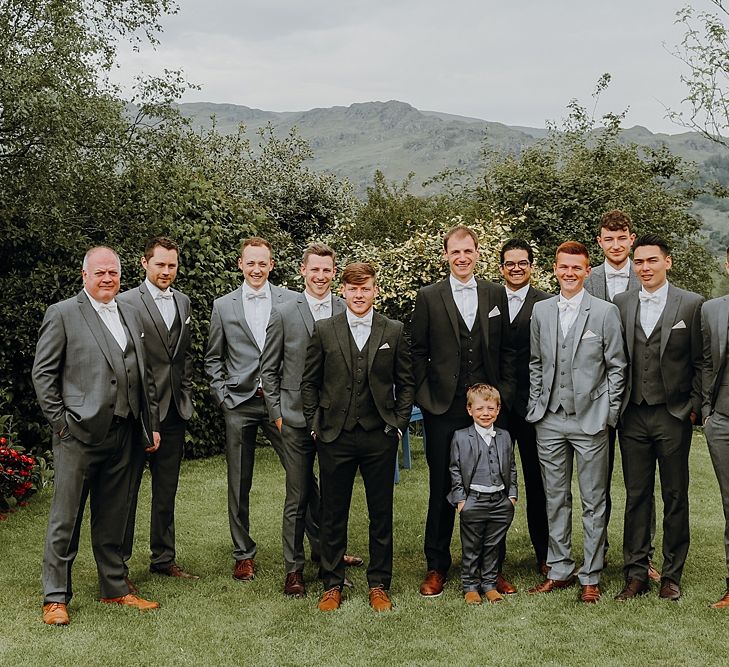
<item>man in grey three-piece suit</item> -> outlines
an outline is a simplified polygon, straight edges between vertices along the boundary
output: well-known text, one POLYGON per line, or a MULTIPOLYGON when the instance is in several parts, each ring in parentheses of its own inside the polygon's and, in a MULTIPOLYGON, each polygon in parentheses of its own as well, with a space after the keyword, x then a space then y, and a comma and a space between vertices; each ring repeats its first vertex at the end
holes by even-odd
POLYGON ((65 625, 69 622, 67 606, 72 596, 71 569, 77 553, 84 508, 89 494, 91 506, 91 538, 98 571, 102 601, 147 609, 159 606, 131 593, 125 579, 122 549, 131 483, 133 447, 139 440, 133 436, 134 429, 142 429, 149 451, 158 449, 160 439, 156 389, 152 375, 146 371, 143 328, 136 310, 113 299, 119 291, 121 270, 118 254, 106 247, 95 247, 85 254, 82 273, 84 288, 78 295, 48 307, 40 329, 32 376, 41 409, 52 427, 55 470, 53 502, 50 511, 43 566, 43 619, 46 624, 65 625))
MULTIPOLYGON (((175 525, 175 500, 184 448, 186 424, 193 412, 192 391, 192 358, 190 330, 191 311, 189 298, 178 290, 172 290, 171 286, 177 276, 180 249, 172 239, 157 236, 147 243, 141 262, 146 274, 145 280, 138 286, 119 295, 118 301, 136 307, 144 327, 147 362, 156 384, 161 424, 161 444, 159 450, 148 456, 152 489, 150 533, 151 572, 178 578, 198 579, 176 564, 175 525)), ((128 522, 124 547, 125 566, 132 555, 138 493, 145 464, 142 448, 138 448, 128 522)))
POLYGON ((584 562, 578 574, 582 589, 580 599, 589 604, 600 599, 599 582, 604 560, 605 516, 608 461, 607 426, 617 424, 625 380, 626 359, 623 347, 619 314, 615 305, 593 297, 582 288, 590 269, 588 251, 582 243, 567 241, 557 249, 554 270, 560 285, 560 295, 534 304, 531 326, 530 398, 527 420, 536 424, 539 457, 544 479, 549 524, 548 579, 528 592, 541 594, 573 584, 575 563, 571 553, 572 498, 571 487, 573 456, 576 460, 583 514, 584 562))
MULTIPOLYGON (((305 531, 310 543, 313 560, 321 560, 319 533, 319 489, 314 470, 316 447, 305 421, 300 387, 304 370, 307 349, 316 321, 334 316, 345 311, 345 301, 331 293, 331 283, 336 274, 335 253, 328 245, 315 243, 308 246, 304 252, 300 270, 305 283, 305 290, 294 300, 288 302, 272 312, 261 360, 261 376, 266 404, 271 418, 281 433, 285 455, 286 487, 282 532, 284 563, 286 573, 283 594, 296 597, 306 595, 303 573, 305 561, 303 538, 305 531)), ((345 565, 363 565, 362 558, 345 555, 345 565)))
POLYGON ((208 344, 205 359, 205 369, 211 380, 211 392, 224 413, 226 429, 226 457, 228 473, 228 512, 235 559, 234 578, 243 581, 253 580, 255 573, 256 544, 249 532, 249 495, 252 483, 257 431, 259 427, 263 429, 285 467, 285 460, 280 433, 271 420, 264 401, 260 367, 261 354, 265 346, 267 327, 272 310, 297 296, 295 292, 269 284, 268 277, 274 265, 270 243, 258 236, 243 241, 238 264, 245 278, 242 286, 215 300, 212 311, 208 344))
POLYGON ((657 462, 664 507, 663 534, 663 561, 659 597, 677 601, 681 596, 680 581, 689 545, 688 459, 693 426, 701 412, 701 380, 702 346, 700 320, 702 297, 668 284, 667 273, 673 263, 665 240, 654 234, 640 236, 634 244, 633 261, 642 287, 616 296, 615 302, 620 311, 630 366, 619 427, 619 436, 626 493, 624 532, 624 564, 625 586, 615 599, 627 600, 647 592, 650 542, 650 520, 657 462))
MULTIPOLYGON (((729 295, 707 301, 702 307, 703 360, 702 385, 702 411, 704 431, 716 476, 719 484, 725 520, 724 540, 727 569, 729 570, 729 366, 728 362, 729 350, 729 295)), ((727 578, 726 592, 720 600, 711 606, 715 608, 729 608, 729 578, 727 578)), ((729 248, 727 248, 727 257, 726 268, 729 273, 729 248)))

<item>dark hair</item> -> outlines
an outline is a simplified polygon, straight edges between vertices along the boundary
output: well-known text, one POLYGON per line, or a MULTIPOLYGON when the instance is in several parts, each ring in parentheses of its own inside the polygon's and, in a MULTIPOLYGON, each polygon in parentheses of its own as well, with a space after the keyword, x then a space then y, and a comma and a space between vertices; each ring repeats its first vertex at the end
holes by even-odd
POLYGON ((577 241, 566 241, 557 248, 555 255, 555 260, 560 253, 563 253, 571 255, 582 255, 587 258, 589 264, 589 251, 585 245, 577 241))
POLYGON ((364 262, 355 262, 347 265, 342 273, 341 280, 342 284, 362 285, 371 277, 376 283, 376 273, 371 264, 364 262))
POLYGON ((174 250, 179 258, 179 246, 175 241, 167 237, 162 236, 158 236, 150 239, 146 244, 144 250, 144 256, 146 260, 150 260, 154 253, 154 249, 159 246, 167 250, 174 250))
POLYGON ((242 257, 245 248, 249 246, 260 247, 266 247, 271 255, 272 257, 272 247, 269 241, 261 237, 251 237, 244 240, 241 245, 240 250, 240 256, 242 257))
POLYGON ((526 241, 522 239, 518 239, 514 238, 507 241, 502 247, 500 251, 500 264, 503 265, 506 252, 513 250, 525 250, 528 255, 528 260, 531 265, 534 261, 533 249, 530 244, 526 241))
POLYGON ((461 237, 469 236, 473 240, 476 250, 479 246, 478 237, 474 231, 465 225, 459 224, 449 228, 444 237, 443 242, 444 251, 447 251, 448 247, 448 243, 451 238, 456 236, 461 237))
POLYGON ((637 238, 633 245, 633 253, 638 248, 642 246, 657 246, 665 257, 669 256, 671 253, 670 247, 663 237, 656 234, 648 233, 650 234, 645 234, 637 238))
POLYGON ((304 251, 301 262, 302 266, 306 265, 309 257, 313 255, 323 257, 331 257, 333 262, 336 266, 336 255, 334 249, 323 243, 310 243, 304 251))
POLYGON ((628 214, 618 209, 613 209, 603 214, 598 229, 598 237, 603 228, 609 231, 628 231, 629 233, 633 233, 632 219, 628 214))

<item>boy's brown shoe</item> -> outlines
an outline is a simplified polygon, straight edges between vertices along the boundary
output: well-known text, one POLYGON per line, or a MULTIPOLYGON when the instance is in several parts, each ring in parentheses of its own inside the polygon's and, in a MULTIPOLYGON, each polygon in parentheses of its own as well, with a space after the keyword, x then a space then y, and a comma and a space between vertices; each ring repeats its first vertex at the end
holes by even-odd
POLYGON ((502 596, 497 590, 493 589, 485 592, 484 595, 487 600, 491 603, 495 603, 502 602, 504 598, 502 596))
POLYGON ((480 594, 476 591, 467 591, 464 595, 465 602, 470 605, 482 605, 482 600, 480 594))
POLYGON ((43 623, 50 625, 68 625, 70 622, 66 604, 62 603, 51 602, 43 605, 43 623))

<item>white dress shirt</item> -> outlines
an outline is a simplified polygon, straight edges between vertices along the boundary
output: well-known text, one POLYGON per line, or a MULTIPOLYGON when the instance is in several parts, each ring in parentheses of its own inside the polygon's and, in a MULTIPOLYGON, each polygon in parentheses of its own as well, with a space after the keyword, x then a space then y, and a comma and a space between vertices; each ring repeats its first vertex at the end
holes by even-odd
POLYGON ((510 322, 513 322, 520 311, 529 290, 529 283, 515 291, 505 285, 505 288, 508 300, 509 314, 510 322))
POLYGON ((647 338, 653 331, 666 305, 669 283, 667 282, 652 293, 646 292, 642 287, 639 293, 640 315, 640 324, 647 338))
POLYGON ((118 313, 117 303, 114 298, 108 303, 103 303, 96 300, 84 289, 85 292, 92 306, 95 310, 122 350, 126 349, 127 339, 120 317, 118 313))
POLYGON ((576 320, 585 292, 583 288, 579 293, 569 299, 565 298, 561 293, 559 296, 558 305, 560 326, 562 331, 563 337, 567 336, 569 330, 576 320))
MULTIPOLYGON (((478 434, 487 445, 487 451, 495 442, 495 431, 493 425, 487 429, 484 428, 474 422, 474 426, 478 434)), ((494 493, 501 491, 505 488, 503 484, 496 486, 485 486, 477 484, 471 484, 470 489, 482 493, 494 493)))
POLYGON ((614 298, 615 294, 623 293, 627 290, 629 282, 631 267, 631 263, 629 259, 621 269, 616 269, 606 260, 604 263, 604 269, 606 280, 608 293, 611 300, 614 298))
POLYGON ((170 287, 163 291, 155 285, 145 278, 145 285, 148 291, 153 298, 156 305, 166 325, 168 330, 170 330, 175 319, 176 309, 172 292, 170 287))
POLYGON ((314 321, 331 317, 332 313, 332 296, 330 291, 322 300, 318 299, 305 291, 304 294, 310 310, 312 314, 314 321))
POLYGON ((260 350, 264 349, 266 338, 266 330, 270 316, 272 304, 270 285, 267 281, 260 290, 254 290, 245 281, 242 286, 242 295, 245 318, 254 336, 256 342, 260 350))
POLYGON ((353 313, 347 308, 346 314, 349 327, 358 349, 361 351, 370 336, 374 309, 371 308, 365 316, 359 317, 353 313))
POLYGON ((475 321, 478 304, 477 289, 477 283, 473 276, 466 284, 462 282, 450 275, 449 280, 454 300, 461 315, 469 330, 471 330, 475 321))

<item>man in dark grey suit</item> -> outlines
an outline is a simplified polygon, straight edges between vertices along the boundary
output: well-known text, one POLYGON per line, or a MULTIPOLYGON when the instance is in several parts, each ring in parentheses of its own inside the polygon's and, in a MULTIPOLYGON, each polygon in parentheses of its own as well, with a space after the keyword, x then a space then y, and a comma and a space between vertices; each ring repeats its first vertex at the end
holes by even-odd
MULTIPOLYGON (((630 260, 630 252, 636 237, 633 228, 632 220, 628 214, 618 209, 613 209, 602 215, 596 239, 604 254, 604 261, 592 269, 585 281, 584 286, 589 293, 598 298, 612 302, 616 295, 639 287, 640 283, 630 260)), ((615 455, 616 429, 610 426, 608 430, 609 454, 609 463, 606 511, 606 531, 610 520, 612 507, 611 488, 614 467, 615 455)), ((654 551, 653 543, 656 529, 654 500, 651 518, 651 543, 648 575, 651 580, 660 582, 660 574, 653 566, 652 560, 654 551)), ((606 532, 605 554, 607 560, 609 541, 606 532)))
POLYGON ((701 412, 701 386, 702 344, 700 314, 703 297, 668 284, 667 272, 673 264, 666 241, 653 233, 638 238, 634 245, 633 262, 642 287, 616 296, 615 303, 620 311, 630 367, 619 430, 619 436, 626 493, 623 547, 625 586, 615 599, 622 601, 647 593, 650 540, 650 520, 656 467, 658 463, 664 509, 663 532, 663 561, 659 596, 666 599, 677 600, 681 597, 680 581, 689 546, 688 460, 693 426, 701 412))
POLYGON ((332 611, 340 607, 345 570, 344 557, 347 541, 347 526, 354 479, 359 468, 364 483, 369 517, 369 559, 367 571, 370 605, 376 611, 386 611, 392 608, 388 592, 392 576, 394 471, 399 437, 409 423, 413 399, 413 380, 408 343, 401 323, 384 317, 372 309, 377 292, 374 269, 366 262, 347 265, 342 276, 343 292, 347 305, 347 312, 317 322, 308 348, 305 369, 301 387, 304 413, 307 425, 316 440, 320 466, 322 493, 321 529, 322 567, 325 591, 318 604, 320 611, 332 611))
MULTIPOLYGON (((152 487, 150 532, 151 572, 178 578, 198 579, 177 565, 175 541, 175 500, 184 448, 186 424, 193 412, 192 393, 192 359, 190 331, 191 310, 189 297, 171 287, 177 276, 180 249, 172 239, 156 236, 147 243, 141 262, 146 274, 145 280, 138 286, 119 295, 119 302, 135 306, 144 326, 147 363, 156 383, 161 425, 161 448, 148 456, 152 487)), ((135 461, 135 472, 124 548, 125 566, 132 555, 138 493, 145 464, 142 448, 138 448, 139 454, 135 461)))
POLYGON ((43 568, 44 605, 42 618, 46 624, 65 625, 69 622, 67 607, 72 596, 71 571, 77 552, 84 508, 89 494, 91 505, 91 538, 98 571, 102 602, 121 604, 144 610, 158 607, 158 603, 145 600, 131 593, 125 580, 122 550, 132 472, 133 430, 142 429, 149 451, 157 450, 160 441, 158 412, 154 377, 145 369, 144 332, 136 310, 113 299, 119 291, 121 271, 118 255, 108 247, 94 247, 85 254, 82 272, 84 289, 74 297, 50 306, 46 312, 39 334, 32 376, 41 409, 52 427, 55 470, 55 486, 46 539, 43 568))
POLYGON ((627 363, 623 346, 619 313, 614 305, 591 296, 582 286, 590 270, 587 247, 580 243, 568 240, 557 248, 554 270, 560 285, 560 295, 535 304, 531 324, 530 399, 527 420, 536 426, 538 450, 545 488, 549 524, 548 577, 544 582, 530 589, 529 593, 546 593, 573 585, 575 564, 571 548, 572 514, 572 480, 573 458, 576 462, 582 508, 584 562, 578 574, 582 589, 579 600, 586 603, 596 603, 600 598, 599 582, 604 560, 605 513, 608 461, 607 426, 616 424, 619 416, 627 363))
POLYGON ((257 432, 262 428, 285 467, 285 460, 280 433, 270 419, 263 396, 260 367, 261 353, 265 346, 267 328, 272 310, 297 296, 295 292, 269 284, 268 277, 274 265, 270 242, 258 237, 251 237, 242 243, 238 265, 245 277, 242 286, 215 300, 212 311, 208 344, 205 359, 205 369, 209 377, 213 396, 223 411, 226 427, 226 456, 228 475, 228 511, 235 563, 233 578, 247 582, 254 578, 256 545, 249 532, 249 495, 252 483, 257 432))
MULTIPOLYGON (((705 436, 720 490, 725 520, 724 542, 727 569, 729 570, 729 366, 728 362, 729 350, 729 295, 707 301, 702 307, 703 360, 702 385, 702 412, 705 436)), ((711 606, 718 609, 729 608, 729 578, 727 578, 726 590, 722 598, 711 606)), ((729 273, 729 248, 727 248, 727 257, 726 268, 729 273)))
MULTIPOLYGON (((413 368, 416 386, 416 403, 422 408, 427 445, 426 454, 429 470, 429 497, 424 542, 427 570, 420 588, 421 596, 434 597, 441 595, 452 560, 450 549, 456 509, 446 500, 451 484, 449 468, 451 439, 455 431, 469 426, 472 421, 466 410, 466 389, 476 383, 485 383, 496 387, 501 393, 504 404, 508 406, 510 393, 513 386, 513 351, 505 342, 508 306, 505 291, 494 283, 474 278, 474 273, 479 257, 478 240, 476 234, 466 226, 456 225, 445 234, 443 257, 451 270, 448 278, 420 289, 417 294, 411 329, 413 368)), ((513 593, 517 590, 499 574, 497 588, 500 593, 513 593)))
MULTIPOLYGON (((534 258, 533 250, 530 244, 520 239, 511 239, 501 248, 499 270, 504 279, 504 286, 508 301, 508 336, 515 351, 515 386, 510 407, 507 413, 507 427, 513 441, 518 443, 526 496, 527 524, 538 568, 541 574, 547 575, 548 522, 546 508, 546 500, 537 448, 535 426, 526 421, 530 382, 529 370, 530 356, 530 325, 534 304, 551 296, 545 292, 534 287, 530 283, 534 258)), ((500 562, 504 561, 506 550, 506 539, 500 548, 500 562)))
MULTIPOLYGON (((305 283, 305 290, 293 301, 287 302, 271 314, 261 361, 261 373, 264 395, 269 415, 281 433, 285 455, 286 487, 282 532, 285 573, 284 594, 295 597, 303 596, 306 592, 303 574, 305 559, 303 539, 305 531, 310 542, 313 560, 320 560, 319 523, 319 487, 314 472, 315 444, 304 418, 301 391, 301 384, 309 341, 313 332, 315 322, 346 311, 345 301, 331 293, 331 284, 336 274, 335 252, 322 242, 308 245, 303 254, 300 271, 305 283)), ((363 559, 345 554, 345 565, 363 565, 363 559)))

